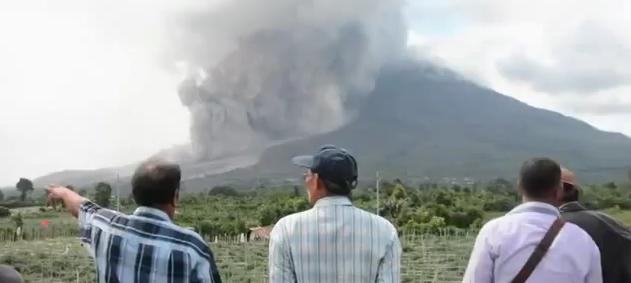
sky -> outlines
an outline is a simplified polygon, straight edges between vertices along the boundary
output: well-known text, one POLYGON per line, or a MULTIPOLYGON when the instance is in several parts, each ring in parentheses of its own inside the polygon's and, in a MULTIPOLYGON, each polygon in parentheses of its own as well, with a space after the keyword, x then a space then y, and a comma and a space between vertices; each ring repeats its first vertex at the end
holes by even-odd
MULTIPOLYGON (((187 143, 189 139, 189 114, 180 102, 176 90, 183 76, 166 50, 170 25, 179 11, 195 8, 199 1, 137 0, 23 0, 0 2, 0 185, 14 185, 19 177, 34 178, 50 172, 66 169, 88 169, 128 164, 145 158, 163 148, 187 143)), ((631 25, 631 2, 624 0, 593 1, 589 0, 501 0, 409 0, 404 11, 409 24, 409 46, 416 55, 455 70, 469 79, 537 107, 554 110, 586 121, 602 129, 631 135, 631 45, 631 34, 626 27, 631 25)))

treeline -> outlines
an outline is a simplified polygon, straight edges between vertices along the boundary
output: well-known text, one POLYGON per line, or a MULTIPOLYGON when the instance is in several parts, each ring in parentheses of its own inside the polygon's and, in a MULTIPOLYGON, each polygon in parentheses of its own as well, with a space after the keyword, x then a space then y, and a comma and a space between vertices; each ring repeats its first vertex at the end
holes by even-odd
MULTIPOLYGON (((520 197, 513 183, 501 178, 492 182, 467 186, 436 184, 409 185, 400 180, 381 183, 378 201, 375 187, 358 188, 353 193, 352 199, 355 205, 371 212, 378 213, 388 219, 402 232, 456 232, 469 229, 478 229, 488 217, 506 212, 520 203, 520 197)), ((176 220, 180 225, 191 227, 210 238, 216 235, 233 235, 248 232, 249 228, 271 225, 284 216, 308 209, 309 205, 303 188, 299 186, 269 187, 261 187, 254 190, 243 191, 227 186, 220 186, 203 193, 184 195, 180 202, 180 206, 176 220)), ((631 187, 627 184, 608 184, 585 187, 583 199, 589 207, 595 209, 604 209, 616 207, 623 209, 631 209, 631 187)))
MULTIPOLYGON (((515 188, 515 183, 502 179, 482 184, 460 185, 430 184, 411 185, 399 180, 381 183, 378 198, 376 187, 362 187, 355 190, 352 197, 354 205, 387 218, 402 232, 457 232, 463 230, 479 228, 488 218, 508 211, 520 203, 520 197, 515 188)), ((254 189, 242 190, 229 186, 221 186, 213 188, 204 193, 182 194, 176 216, 176 222, 183 226, 190 227, 208 237, 223 235, 235 235, 248 232, 250 228, 272 225, 281 218, 289 214, 309 209, 305 189, 301 186, 288 185, 271 187, 260 186, 254 189)), ((608 183, 600 185, 582 187, 582 202, 591 209, 631 209, 631 185, 625 184, 608 183)), ((122 197, 118 203, 108 183, 97 183, 89 192, 85 189, 79 190, 81 194, 89 197, 102 206, 116 208, 119 202, 121 211, 129 213, 134 210, 134 203, 130 196, 122 197)), ((45 203, 42 195, 36 202, 41 206, 45 203)))

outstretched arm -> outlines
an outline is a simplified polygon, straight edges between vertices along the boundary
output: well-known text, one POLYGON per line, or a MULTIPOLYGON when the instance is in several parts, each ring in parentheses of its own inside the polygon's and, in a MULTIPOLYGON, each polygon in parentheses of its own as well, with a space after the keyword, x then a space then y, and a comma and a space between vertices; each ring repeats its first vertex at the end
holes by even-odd
POLYGON ((84 202, 88 200, 75 192, 65 187, 51 185, 46 189, 48 196, 48 203, 54 206, 59 202, 63 202, 68 211, 75 217, 78 217, 80 206, 84 202))

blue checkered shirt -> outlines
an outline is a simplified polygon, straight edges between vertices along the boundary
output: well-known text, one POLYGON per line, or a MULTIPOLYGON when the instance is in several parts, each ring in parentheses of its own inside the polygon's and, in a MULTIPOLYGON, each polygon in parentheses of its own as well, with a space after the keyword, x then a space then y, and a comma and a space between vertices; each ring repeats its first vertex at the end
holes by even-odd
POLYGON ((138 207, 132 215, 127 215, 103 208, 87 200, 80 206, 79 219, 81 240, 88 248, 96 263, 97 281, 110 283, 117 282, 148 282, 165 283, 188 282, 221 283, 221 279, 218 273, 211 250, 199 235, 194 232, 173 224, 168 216, 162 211, 147 207, 138 207))
POLYGON ((327 197, 317 201, 312 209, 283 218, 274 227, 270 237, 269 266, 270 283, 298 282, 302 283, 320 282, 335 283, 355 282, 364 283, 387 282, 400 282, 400 261, 402 250, 396 230, 390 222, 383 218, 354 207, 348 197, 327 197))

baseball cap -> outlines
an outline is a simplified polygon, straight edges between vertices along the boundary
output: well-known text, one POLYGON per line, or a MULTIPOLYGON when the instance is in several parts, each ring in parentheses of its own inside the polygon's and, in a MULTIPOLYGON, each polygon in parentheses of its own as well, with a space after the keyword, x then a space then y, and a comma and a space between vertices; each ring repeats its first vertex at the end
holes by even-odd
POLYGON ((319 151, 314 155, 303 155, 292 158, 292 162, 296 165, 305 168, 310 169, 313 173, 317 173, 321 179, 334 183, 346 189, 351 190, 357 186, 358 172, 357 163, 355 159, 347 150, 331 145, 326 145, 321 147, 319 151))

